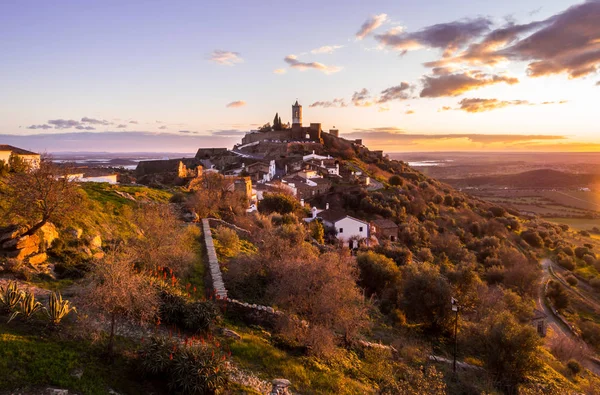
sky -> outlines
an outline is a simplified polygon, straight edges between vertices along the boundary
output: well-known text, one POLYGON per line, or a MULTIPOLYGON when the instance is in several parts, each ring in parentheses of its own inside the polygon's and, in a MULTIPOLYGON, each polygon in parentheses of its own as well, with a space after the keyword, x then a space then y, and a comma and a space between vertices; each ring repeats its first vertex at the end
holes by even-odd
POLYGON ((284 122, 291 122, 291 104, 297 100, 303 105, 303 123, 320 122, 325 130, 336 126, 343 138, 360 138, 371 148, 388 152, 449 151, 600 151, 600 0, 577 2, 553 0, 506 0, 501 2, 453 0, 388 1, 334 0, 292 2, 268 1, 159 1, 143 0, 115 1, 54 1, 0 0, 0 142, 38 151, 193 152, 200 147, 231 147, 247 132, 271 121, 277 111, 284 122))

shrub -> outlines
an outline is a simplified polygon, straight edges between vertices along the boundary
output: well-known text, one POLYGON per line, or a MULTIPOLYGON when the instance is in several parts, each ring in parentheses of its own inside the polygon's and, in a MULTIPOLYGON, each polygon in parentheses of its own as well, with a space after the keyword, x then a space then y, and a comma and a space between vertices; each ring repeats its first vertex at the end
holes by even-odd
POLYGON ((215 394, 225 387, 228 381, 226 366, 226 358, 220 349, 211 344, 186 343, 181 344, 174 340, 163 336, 151 337, 143 347, 139 354, 141 358, 140 367, 144 373, 166 378, 171 391, 186 394, 215 394))
POLYGON ((576 375, 582 371, 582 367, 580 363, 577 361, 573 359, 572 359, 568 361, 566 366, 573 375, 576 375))
POLYGON ((177 346, 177 342, 173 338, 169 338, 164 336, 153 336, 145 343, 140 352, 141 360, 140 367, 144 373, 155 375, 161 375, 168 372, 172 362, 173 353, 177 346))
POLYGON ((571 276, 566 277, 566 280, 569 285, 573 286, 577 286, 578 282, 577 277, 576 279, 573 275, 569 275, 571 276))
POLYGON ((16 316, 21 315, 23 320, 28 321, 32 318, 34 314, 41 310, 42 310, 42 304, 35 300, 35 295, 31 292, 26 292, 21 299, 19 304, 15 312, 11 316, 8 322, 12 321, 16 316))
POLYGON ((59 293, 52 292, 49 298, 49 303, 48 308, 43 308, 52 325, 58 326, 62 320, 64 318, 71 312, 77 312, 75 307, 70 305, 70 301, 62 299, 62 295, 59 293))
POLYGON ((590 321, 581 321, 579 325, 582 334, 582 338, 589 344, 597 348, 600 344, 600 325, 590 321))
POLYGON ((186 310, 186 301, 185 297, 181 295, 174 290, 167 286, 159 288, 159 307, 158 309, 160 320, 166 324, 177 325, 175 326, 184 327, 184 318, 186 310))
POLYGON ((401 177, 397 175, 392 175, 388 180, 389 184, 395 186, 401 186, 403 185, 403 181, 401 177))
POLYGON ((592 254, 588 248, 586 247, 576 247, 574 251, 577 258, 581 259, 586 255, 590 255, 592 254))
POLYGON ((568 270, 574 270, 576 266, 574 260, 570 257, 562 253, 559 253, 557 257, 557 261, 560 266, 568 270))
POLYGON ((530 230, 522 232, 521 237, 524 241, 525 241, 531 246, 537 248, 541 248, 544 244, 543 240, 537 232, 533 230, 530 230))
POLYGON ((300 208, 299 202, 292 196, 282 193, 270 193, 264 195, 263 199, 258 203, 258 211, 264 214, 269 214, 275 212, 282 214, 286 214, 291 213, 295 211, 300 208))
POLYGON ((15 311, 19 305, 25 294, 19 288, 17 283, 13 281, 9 281, 6 286, 0 286, 0 304, 2 305, 2 309, 6 312, 11 313, 15 311))
POLYGON ((215 233, 215 248, 218 256, 225 259, 234 257, 239 254, 241 246, 239 237, 236 231, 227 227, 223 226, 219 226, 215 233))
POLYGON ((597 291, 600 291, 600 277, 594 277, 596 278, 592 278, 589 282, 592 287, 597 291))
POLYGON ((553 301, 555 309, 563 309, 569 306, 569 300, 568 296, 564 290, 563 286, 559 283, 557 281, 551 280, 548 287, 547 293, 546 295, 553 301))
POLYGON ((494 206, 489 209, 489 210, 494 217, 504 217, 506 214, 506 209, 504 209, 503 207, 495 206, 494 206))
POLYGON ((216 305, 210 301, 206 301, 204 302, 198 302, 189 304, 185 309, 184 324, 186 328, 195 331, 207 331, 213 323, 220 318, 220 312, 216 305))

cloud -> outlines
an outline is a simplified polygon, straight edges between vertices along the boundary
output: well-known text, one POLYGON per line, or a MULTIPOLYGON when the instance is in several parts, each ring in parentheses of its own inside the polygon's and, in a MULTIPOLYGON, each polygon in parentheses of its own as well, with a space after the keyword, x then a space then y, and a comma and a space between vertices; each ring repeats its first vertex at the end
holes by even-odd
POLYGON ((93 124, 98 125, 103 125, 105 126, 113 124, 113 123, 106 120, 102 120, 85 117, 83 117, 80 122, 83 123, 93 124))
POLYGON ((246 105, 246 102, 242 100, 237 100, 239 101, 234 101, 227 104, 226 107, 229 108, 237 108, 242 107, 246 105))
POLYGON ((287 70, 283 68, 278 68, 280 69, 275 69, 273 72, 273 73, 278 74, 284 74, 288 71, 287 70))
POLYGON ((346 107, 348 106, 344 99, 342 98, 336 98, 331 101, 318 101, 313 103, 308 106, 311 107, 321 107, 328 108, 335 107, 339 108, 346 107))
POLYGON ((387 14, 383 13, 382 14, 376 15, 371 17, 364 22, 359 30, 356 34, 357 39, 361 40, 371 33, 373 31, 380 27, 387 19, 387 14))
POLYGON ((545 101, 541 103, 542 105, 555 104, 564 104, 568 103, 568 100, 562 100, 558 101, 545 101))
POLYGON ((219 64, 224 65, 231 66, 237 63, 243 62, 243 59, 240 57, 240 53, 236 52, 220 50, 214 50, 210 56, 210 60, 219 64))
POLYGON ((79 121, 73 120, 58 119, 54 120, 49 120, 47 123, 51 125, 56 129, 61 129, 74 128, 82 125, 79 121))
POLYGON ((97 129, 91 126, 87 126, 79 125, 74 127, 76 128, 74 129, 81 130, 85 130, 90 131, 95 130, 97 129))
POLYGON ((566 139, 566 136, 556 135, 531 135, 509 134, 480 134, 476 133, 454 134, 421 134, 405 133, 401 128, 387 127, 381 128, 363 129, 356 129, 352 132, 344 135, 345 138, 352 139, 360 138, 371 141, 376 144, 398 144, 413 143, 421 141, 442 140, 456 140, 458 139, 467 140, 474 143, 489 144, 501 143, 505 144, 509 143, 537 141, 562 140, 566 139))
POLYGON ((314 49, 310 51, 313 54, 329 54, 333 53, 335 50, 345 47, 342 45, 326 45, 328 46, 323 46, 319 48, 314 49))
POLYGON ((375 39, 380 43, 385 46, 403 53, 412 50, 424 47, 442 49, 445 57, 449 56, 476 38, 480 36, 491 28, 492 23, 488 18, 478 17, 480 18, 470 19, 439 24, 428 26, 416 32, 409 33, 398 29, 393 29, 379 35, 375 35, 375 39))
POLYGON ((420 94, 421 97, 430 97, 457 96, 468 91, 503 82, 512 85, 520 82, 517 78, 508 76, 503 74, 488 74, 475 70, 471 70, 459 72, 446 72, 435 69, 433 75, 427 75, 422 78, 423 88, 420 94))
POLYGON ((127 125, 125 124, 120 124, 115 127, 117 128, 127 128, 127 125))
POLYGON ((372 105, 374 103, 370 101, 370 94, 368 89, 364 88, 362 90, 355 92, 354 93, 351 100, 354 106, 363 107, 368 107, 372 105))
POLYGON ((230 137, 240 137, 245 135, 246 133, 247 132, 235 129, 231 129, 229 130, 211 130, 211 135, 215 136, 230 137))
POLYGON ((388 106, 379 106, 377 110, 379 112, 386 112, 390 110, 390 107, 388 106))
POLYGON ((184 130, 180 130, 177 132, 184 134, 198 134, 198 132, 196 131, 184 130))
POLYGON ((536 77, 565 73, 571 78, 579 78, 596 72, 600 67, 600 1, 594 0, 589 0, 543 20, 520 25, 516 24, 511 24, 495 30, 488 34, 481 42, 470 45, 465 52, 453 58, 426 63, 429 67, 452 63, 460 63, 493 65, 499 62, 511 60, 528 62, 527 71, 529 76, 536 77))
POLYGON ((595 85, 596 86, 600 86, 600 81, 597 81, 595 85))
POLYGON ((508 101, 504 100, 492 99, 470 98, 471 99, 464 98, 459 103, 460 107, 459 109, 467 112, 474 113, 489 111, 506 107, 510 106, 527 105, 532 104, 525 100, 516 100, 508 101))
POLYGON ((309 69, 315 69, 321 71, 326 74, 330 74, 338 72, 342 69, 337 66, 328 66, 323 64, 319 62, 303 62, 298 60, 296 55, 292 55, 285 56, 284 61, 289 64, 290 67, 295 68, 301 71, 309 69))
POLYGON ((407 115, 410 115, 415 113, 415 111, 413 110, 408 110, 404 113, 407 115))
POLYGON ((438 108, 438 112, 448 111, 452 110, 452 107, 448 106, 445 106, 441 107, 439 110, 438 108))
POLYGON ((43 124, 39 125, 31 125, 25 128, 30 129, 44 129, 42 130, 52 129, 52 126, 51 126, 47 124, 43 124))
POLYGON ((164 126, 161 126, 157 129, 164 130, 168 129, 166 125, 162 125, 164 126))
POLYGON ((412 88, 409 83, 403 81, 400 85, 394 86, 386 89, 381 92, 381 95, 377 101, 379 103, 385 103, 394 100, 404 100, 409 99, 412 88))
POLYGON ((131 124, 138 124, 138 121, 132 120, 127 123, 131 124))

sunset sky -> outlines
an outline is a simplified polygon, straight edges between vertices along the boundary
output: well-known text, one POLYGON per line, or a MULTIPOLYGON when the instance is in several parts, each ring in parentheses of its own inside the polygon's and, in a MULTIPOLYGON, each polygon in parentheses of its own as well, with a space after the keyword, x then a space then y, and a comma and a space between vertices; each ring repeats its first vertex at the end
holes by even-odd
POLYGON ((246 132, 270 121, 277 111, 284 122, 291 121, 291 104, 297 99, 303 105, 304 123, 321 122, 324 129, 336 126, 344 138, 362 138, 369 147, 389 152, 482 150, 497 151, 600 151, 600 0, 581 2, 550 0, 506 0, 501 2, 453 0, 387 1, 335 0, 285 2, 275 1, 16 1, 0 0, 0 142, 38 151, 127 151, 193 152, 199 147, 219 146, 230 147, 246 132))

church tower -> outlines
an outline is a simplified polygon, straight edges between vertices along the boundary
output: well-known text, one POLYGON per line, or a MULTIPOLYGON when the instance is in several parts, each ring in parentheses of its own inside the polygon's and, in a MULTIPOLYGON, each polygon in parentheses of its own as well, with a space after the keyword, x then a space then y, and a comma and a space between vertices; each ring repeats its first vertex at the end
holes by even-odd
POLYGON ((297 99, 295 103, 292 107, 292 124, 297 124, 302 125, 302 107, 303 106, 299 105, 297 99))

